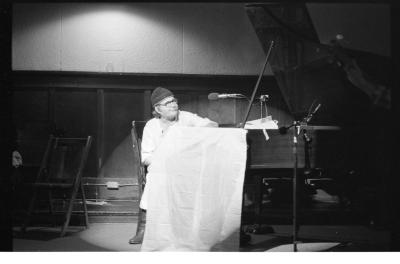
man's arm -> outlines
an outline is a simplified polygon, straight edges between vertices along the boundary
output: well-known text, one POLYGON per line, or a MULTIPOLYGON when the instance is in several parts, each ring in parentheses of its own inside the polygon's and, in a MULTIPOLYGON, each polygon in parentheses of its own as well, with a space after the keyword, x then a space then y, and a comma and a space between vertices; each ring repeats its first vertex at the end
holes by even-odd
POLYGON ((390 89, 382 85, 373 83, 366 78, 354 59, 351 64, 345 66, 344 69, 347 74, 347 77, 352 84, 361 90, 368 95, 373 104, 384 108, 389 109, 391 105, 391 94, 390 89))
POLYGON ((205 118, 207 123, 205 126, 208 127, 218 127, 219 126, 218 123, 215 122, 207 118, 205 118))
POLYGON ((190 113, 188 112, 190 115, 192 125, 198 127, 218 127, 218 123, 211 120, 210 119, 201 117, 196 114, 190 113))
POLYGON ((146 125, 144 128, 143 133, 141 147, 141 153, 142 163, 147 166, 151 164, 152 158, 153 153, 156 147, 155 146, 153 138, 149 127, 146 125))

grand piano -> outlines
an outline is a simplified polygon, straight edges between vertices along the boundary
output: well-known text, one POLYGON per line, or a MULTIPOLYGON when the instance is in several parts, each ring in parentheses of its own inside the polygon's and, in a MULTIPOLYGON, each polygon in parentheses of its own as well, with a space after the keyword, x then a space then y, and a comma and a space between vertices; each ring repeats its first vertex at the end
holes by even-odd
MULTIPOLYGON (((318 113, 312 120, 301 127, 297 148, 300 182, 299 195, 305 197, 304 192, 313 180, 324 179, 335 183, 340 202, 358 199, 357 195, 372 195, 376 201, 382 193, 381 186, 376 184, 380 165, 374 166, 378 154, 374 153, 374 143, 370 144, 371 140, 371 132, 382 125, 373 120, 381 120, 387 113, 372 107, 370 100, 365 93, 349 81, 343 67, 344 59, 356 59, 362 70, 376 82, 387 85, 390 62, 388 58, 367 52, 341 47, 334 41, 330 44, 321 44, 305 4, 286 5, 279 3, 247 4, 245 8, 266 55, 271 41, 275 43, 269 62, 283 99, 293 120, 301 121, 307 114, 311 105, 317 102, 322 105, 318 113), (359 190, 367 188, 366 194, 359 190), (337 48, 341 51, 338 57, 337 48)), ((266 130, 270 140, 265 139, 264 133, 260 130, 249 130, 248 137, 249 144, 247 173, 245 182, 253 184, 256 217, 261 214, 265 187, 270 181, 285 179, 291 182, 294 165, 293 144, 293 131, 289 130, 283 134, 276 130, 266 130)), ((284 195, 291 196, 290 191, 284 195)), ((287 123, 279 126, 291 125, 287 123)))

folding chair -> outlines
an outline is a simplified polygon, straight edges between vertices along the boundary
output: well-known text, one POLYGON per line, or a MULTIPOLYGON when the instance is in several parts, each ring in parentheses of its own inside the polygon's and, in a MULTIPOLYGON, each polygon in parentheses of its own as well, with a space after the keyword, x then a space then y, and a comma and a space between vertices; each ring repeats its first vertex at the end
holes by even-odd
POLYGON ((69 138, 55 137, 51 135, 48 142, 36 180, 33 184, 33 194, 29 206, 26 218, 20 230, 25 232, 27 227, 30 222, 31 218, 39 192, 44 191, 48 191, 49 208, 50 214, 54 215, 53 198, 53 191, 59 191, 65 194, 66 206, 66 210, 60 236, 64 236, 69 225, 73 209, 74 202, 77 198, 77 194, 80 193, 83 207, 85 225, 88 229, 89 222, 85 195, 81 179, 82 175, 87 159, 92 140, 91 136, 84 138, 69 138))

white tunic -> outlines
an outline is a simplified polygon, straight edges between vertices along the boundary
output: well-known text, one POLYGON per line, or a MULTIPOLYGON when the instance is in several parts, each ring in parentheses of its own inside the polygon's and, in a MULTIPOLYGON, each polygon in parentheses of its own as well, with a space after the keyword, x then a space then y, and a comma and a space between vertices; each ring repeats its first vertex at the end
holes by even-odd
MULTIPOLYGON (((142 162, 151 159, 154 152, 161 143, 166 132, 162 128, 160 119, 156 118, 153 118, 147 122, 144 128, 143 132, 141 148, 141 152, 142 162)), ((202 118, 195 114, 185 111, 179 111, 178 116, 178 120, 173 126, 199 127, 213 126, 214 122, 207 118, 202 118)), ((147 209, 146 196, 147 197, 145 189, 140 203, 140 208, 147 209)))

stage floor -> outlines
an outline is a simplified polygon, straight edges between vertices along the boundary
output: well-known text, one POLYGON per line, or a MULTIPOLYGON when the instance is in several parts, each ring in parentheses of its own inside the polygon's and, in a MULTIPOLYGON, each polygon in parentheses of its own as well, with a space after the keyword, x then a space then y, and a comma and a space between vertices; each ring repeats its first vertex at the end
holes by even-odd
MULTIPOLYGON (((20 233, 18 227, 14 227, 13 252, 37 252, 41 251, 50 252, 97 252, 101 251, 122 252, 136 252, 140 251, 140 245, 132 245, 128 244, 128 240, 133 236, 136 229, 136 223, 92 223, 89 229, 84 229, 81 227, 71 227, 65 237, 59 237, 60 228, 48 227, 32 227, 24 234, 20 233)), ((298 234, 298 251, 362 252, 381 252, 390 250, 390 233, 385 230, 377 230, 367 226, 353 225, 305 225, 299 227, 298 234)), ((288 252, 293 251, 293 242, 291 237, 293 229, 291 225, 271 225, 273 232, 261 234, 249 234, 251 238, 247 244, 242 244, 239 251, 244 252, 256 252, 269 251, 288 252)))

